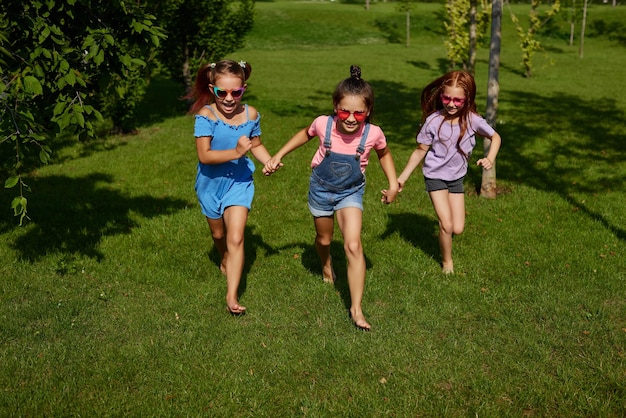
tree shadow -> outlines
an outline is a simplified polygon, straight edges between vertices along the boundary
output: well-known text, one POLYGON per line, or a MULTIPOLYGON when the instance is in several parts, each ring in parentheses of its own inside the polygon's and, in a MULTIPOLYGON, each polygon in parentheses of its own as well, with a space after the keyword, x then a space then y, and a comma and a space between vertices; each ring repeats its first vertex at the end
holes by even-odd
POLYGON ((441 257, 438 241, 438 222, 430 217, 413 213, 400 213, 396 214, 388 214, 388 222, 385 230, 379 238, 383 240, 388 238, 395 233, 398 233, 401 238, 411 244, 413 247, 418 248, 425 254, 438 261, 441 257))
POLYGON ((626 240, 626 231, 623 226, 616 225, 600 213, 592 209, 574 195, 581 193, 588 195, 616 190, 624 190, 626 181, 614 167, 623 164, 623 156, 626 149, 623 124, 626 114, 620 110, 613 98, 587 99, 569 93, 556 93, 550 97, 524 91, 506 91, 501 94, 501 100, 508 101, 511 114, 524 114, 523 122, 518 119, 504 117, 507 123, 499 125, 497 129, 503 138, 503 144, 498 159, 498 178, 512 182, 525 184, 536 189, 555 193, 593 219, 598 221, 622 240, 626 240), (526 149, 537 150, 531 153, 526 149))
MULTIPOLYGON (((36 220, 31 222, 26 233, 19 235, 11 245, 21 258, 31 261, 35 261, 46 255, 57 253, 71 256, 77 254, 101 261, 104 257, 98 248, 102 237, 131 233, 133 229, 140 226, 140 217, 152 218, 163 215, 168 215, 187 206, 189 201, 164 197, 159 199, 148 195, 133 197, 126 196, 111 185, 116 181, 111 175, 102 173, 94 173, 83 177, 75 178, 64 176, 48 176, 44 178, 32 178, 29 183, 37 198, 29 202, 29 215, 36 220)), ((0 231, 4 232, 11 228, 15 228, 15 220, 0 218, 0 231)))
MULTIPOLYGON (((260 234, 254 233, 255 227, 253 226, 246 225, 244 232, 244 266, 238 290, 238 296, 241 297, 245 292, 247 288, 247 277, 253 266, 257 258, 260 249, 263 250, 266 256, 274 255, 278 254, 278 251, 264 241, 260 234)), ((219 269, 221 264, 221 257, 215 245, 212 244, 212 246, 208 253, 209 260, 219 269)), ((210 234, 210 230, 207 224, 207 233, 210 234)))
MULTIPOLYGON (((351 305, 351 300, 347 277, 347 261, 343 245, 343 241, 337 240, 331 241, 331 249, 330 251, 333 262, 333 266, 337 279, 335 280, 334 287, 339 294, 347 311, 351 305)), ((304 243, 300 242, 286 245, 278 248, 278 251, 287 250, 297 248, 303 249, 300 259, 303 267, 309 271, 313 275, 319 277, 320 282, 322 279, 322 271, 320 259, 313 242, 308 242, 304 243)), ((372 269, 373 265, 365 253, 366 270, 372 269)))

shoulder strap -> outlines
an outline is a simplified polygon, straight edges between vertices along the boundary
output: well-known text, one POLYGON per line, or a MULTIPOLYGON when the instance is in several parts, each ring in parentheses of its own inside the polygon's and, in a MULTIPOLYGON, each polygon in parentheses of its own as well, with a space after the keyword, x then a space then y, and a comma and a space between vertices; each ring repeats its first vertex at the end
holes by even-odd
POLYGON ((210 105, 206 105, 205 107, 209 109, 210 112, 214 115, 217 120, 219 120, 219 118, 217 114, 215 112, 211 107, 210 105))
POLYGON ((363 133, 361 140, 357 149, 356 157, 357 161, 360 157, 365 151, 365 146, 367 139, 369 133, 370 125, 369 123, 365 123, 363 133))
POLYGON ((324 140, 324 146, 326 149, 326 156, 328 156, 330 152, 331 146, 332 145, 331 140, 332 127, 334 120, 333 116, 329 116, 327 121, 326 132, 324 140))

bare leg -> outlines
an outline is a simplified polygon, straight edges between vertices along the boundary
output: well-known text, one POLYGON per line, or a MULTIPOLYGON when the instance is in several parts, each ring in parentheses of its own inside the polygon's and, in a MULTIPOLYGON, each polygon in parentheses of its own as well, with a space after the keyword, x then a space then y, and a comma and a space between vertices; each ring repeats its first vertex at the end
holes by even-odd
POLYGON ((245 312, 246 308, 238 304, 238 290, 244 265, 244 233, 248 215, 248 209, 241 206, 229 206, 224 213, 224 221, 226 232, 225 238, 226 244, 226 256, 223 261, 226 271, 227 286, 226 301, 228 309, 232 314, 241 314, 245 312))
POLYGON ((430 192, 431 200, 439 221, 439 243, 442 256, 442 271, 445 275, 454 273, 454 268, 452 256, 452 239, 454 234, 462 234, 465 224, 465 218, 464 193, 450 193, 446 190, 430 192))
POLYGON ((344 242, 344 247, 348 264, 348 271, 347 273, 351 299, 350 315, 355 325, 362 330, 370 330, 371 326, 367 321, 363 313, 361 305, 365 286, 365 281, 366 265, 361 240, 362 218, 362 212, 359 208, 349 207, 337 211, 337 220, 343 236, 344 242))
POLYGON ((227 258, 227 254, 226 240, 225 238, 226 232, 223 218, 215 219, 211 219, 207 218, 208 223, 212 234, 212 238, 215 246, 220 256, 220 269, 224 275, 226 274, 225 259, 227 258))
POLYGON ((315 217, 314 222, 316 230, 316 237, 315 242, 316 250, 320 258, 322 266, 322 273, 323 281, 329 283, 334 283, 336 278, 332 263, 332 258, 330 254, 330 248, 333 236, 334 228, 334 217, 315 217))

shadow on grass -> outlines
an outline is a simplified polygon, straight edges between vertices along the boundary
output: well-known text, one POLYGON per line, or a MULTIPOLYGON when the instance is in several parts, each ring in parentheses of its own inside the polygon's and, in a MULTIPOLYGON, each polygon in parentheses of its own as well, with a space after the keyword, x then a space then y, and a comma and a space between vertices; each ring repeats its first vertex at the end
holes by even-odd
POLYGON ((401 238, 409 243, 416 248, 420 248, 422 252, 436 260, 441 259, 438 241, 438 223, 431 218, 413 213, 400 213, 398 214, 389 214, 387 226, 380 239, 386 239, 396 232, 401 238))
MULTIPOLYGON (((157 198, 147 195, 132 197, 126 196, 114 187, 115 180, 112 176, 102 173, 94 173, 84 177, 74 178, 62 176, 53 176, 29 179, 29 183, 36 196, 29 205, 29 215, 33 219, 26 233, 20 235, 11 245, 24 259, 34 261, 46 255, 57 253, 70 256, 78 254, 99 260, 103 260, 103 254, 97 249, 103 237, 130 233, 134 228, 139 227, 141 217, 151 218, 170 214, 187 206, 188 202, 178 199, 166 198, 157 198)), ((5 233, 8 229, 16 227, 16 219, 0 218, 0 231, 5 233)))
POLYGON ((498 159, 499 163, 498 178, 517 183, 525 184, 536 189, 555 193, 574 207, 600 223, 622 240, 626 240, 626 231, 623 226, 615 225, 600 212, 595 211, 585 204, 585 200, 575 197, 580 193, 590 195, 625 189, 626 180, 618 166, 623 164, 623 156, 626 149, 623 124, 618 122, 626 120, 626 114, 620 110, 613 98, 585 99, 572 94, 560 93, 547 97, 523 91, 512 91, 502 94, 502 100, 510 99, 513 106, 512 114, 525 114, 524 121, 535 121, 530 123, 521 123, 515 118, 496 127, 504 140, 498 159), (537 150, 534 154, 526 149, 537 150), (544 139, 543 143, 538 142, 538 138, 544 139), (544 140, 549 135, 549 142, 544 140))
MULTIPOLYGON (((244 232, 244 266, 238 291, 238 296, 241 297, 245 292, 247 288, 247 276, 255 262, 260 249, 264 250, 266 256, 274 255, 278 254, 278 250, 269 245, 263 240, 262 236, 254 232, 255 227, 246 225, 244 232)), ((215 245, 211 243, 212 247, 208 255, 210 261, 219 269, 221 264, 221 257, 215 245)), ((206 228, 207 234, 210 234, 210 229, 207 224, 206 228)))
MULTIPOLYGON (((347 311, 351 305, 351 300, 347 277, 347 261, 342 240, 335 239, 331 243, 331 249, 330 251, 333 262, 333 266, 336 276, 334 286, 340 296, 347 311)), ((322 269, 320 259, 318 255, 312 238, 311 242, 302 243, 302 242, 290 244, 279 248, 279 251, 296 248, 303 248, 300 260, 303 266, 313 275, 317 277, 322 281, 322 269)), ((366 271, 374 266, 365 254, 366 271)), ((363 252, 367 252, 366 247, 363 252)))

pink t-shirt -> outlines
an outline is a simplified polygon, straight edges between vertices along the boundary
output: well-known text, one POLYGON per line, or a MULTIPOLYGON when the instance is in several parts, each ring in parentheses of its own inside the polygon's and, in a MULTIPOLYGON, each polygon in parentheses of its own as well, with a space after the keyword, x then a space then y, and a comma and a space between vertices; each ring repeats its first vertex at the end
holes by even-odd
MULTIPOLYGON (((356 155, 356 151, 361 139, 365 124, 362 124, 360 128, 356 133, 348 135, 340 133, 336 127, 336 121, 333 121, 331 133, 331 151, 339 154, 356 155)), ((385 136, 381 127, 371 124, 365 145, 365 150, 360 159, 360 165, 363 173, 369 161, 370 153, 372 149, 379 150, 383 150, 387 145, 385 136)), ((313 122, 308 130, 308 134, 312 137, 316 136, 319 137, 319 146, 311 162, 311 167, 314 168, 321 163, 325 155, 326 149, 324 145, 327 123, 329 116, 319 116, 313 122)))

